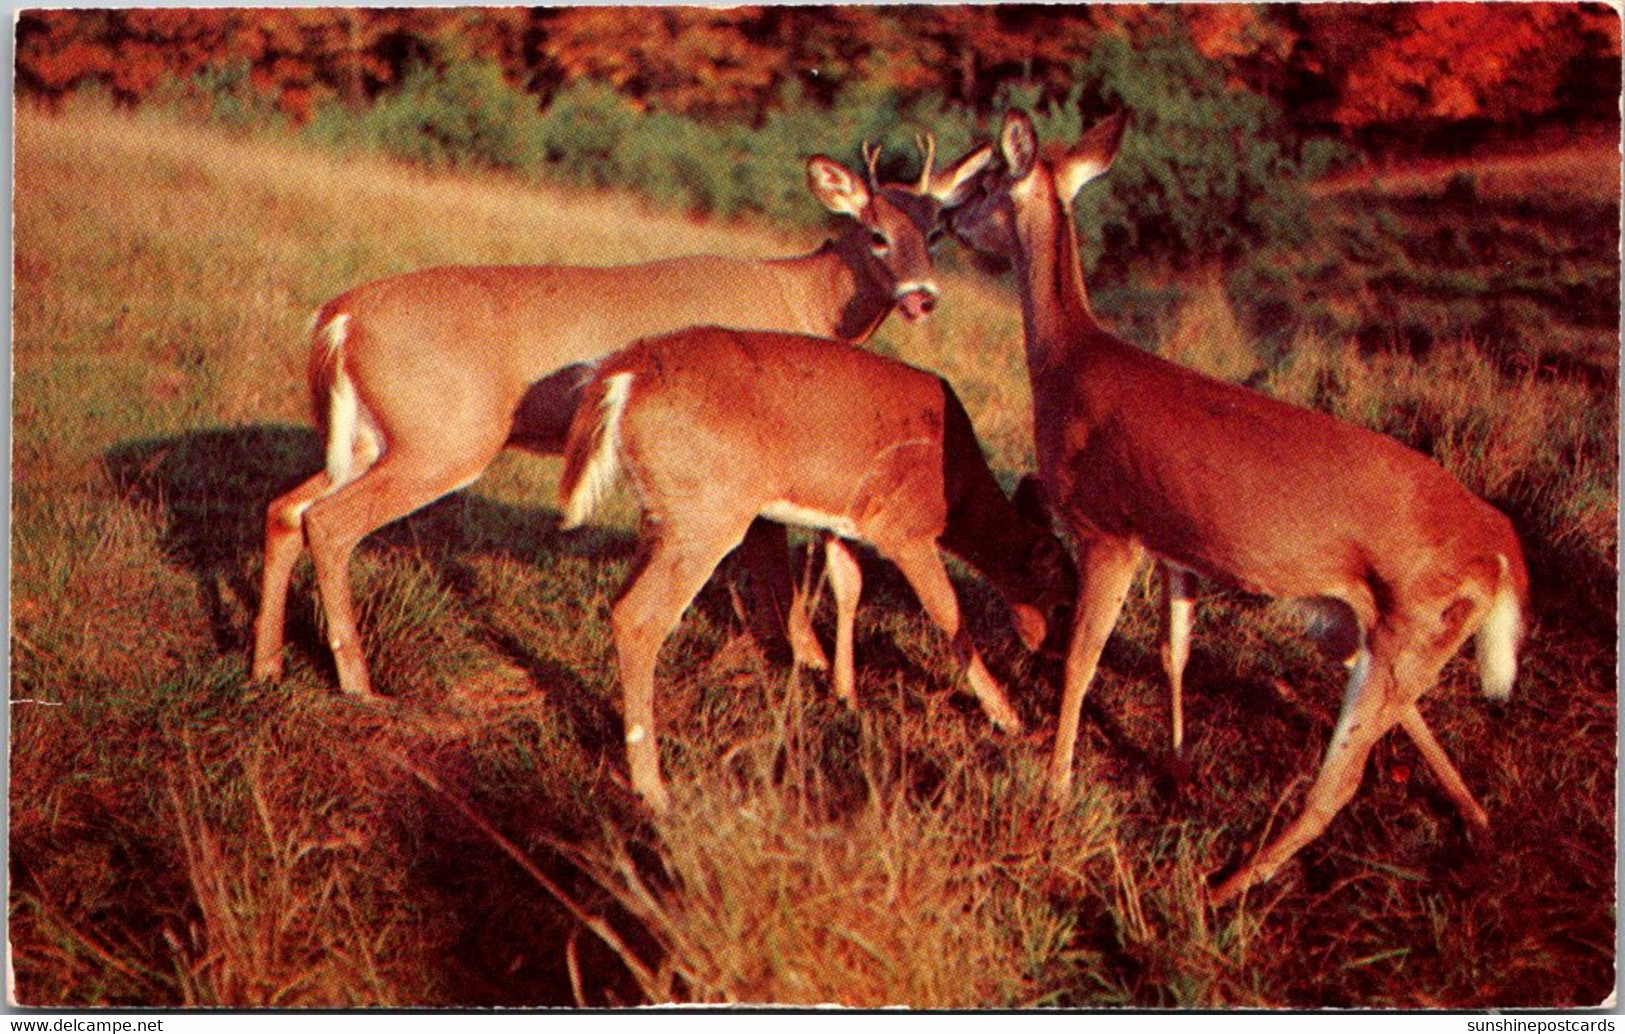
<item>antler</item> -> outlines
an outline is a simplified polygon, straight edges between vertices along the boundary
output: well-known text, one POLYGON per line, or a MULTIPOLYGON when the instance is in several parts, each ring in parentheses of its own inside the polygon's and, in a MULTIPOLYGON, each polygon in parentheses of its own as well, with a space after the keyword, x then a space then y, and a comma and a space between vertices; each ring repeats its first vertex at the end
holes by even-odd
POLYGON ((866 139, 862 145, 862 154, 866 164, 871 188, 878 190, 879 186, 877 171, 877 162, 882 149, 881 145, 872 146, 866 139))
POLYGON ((929 131, 916 135, 916 144, 923 154, 923 164, 917 189, 918 193, 925 194, 930 192, 933 172, 935 149, 936 144, 934 134, 929 131))

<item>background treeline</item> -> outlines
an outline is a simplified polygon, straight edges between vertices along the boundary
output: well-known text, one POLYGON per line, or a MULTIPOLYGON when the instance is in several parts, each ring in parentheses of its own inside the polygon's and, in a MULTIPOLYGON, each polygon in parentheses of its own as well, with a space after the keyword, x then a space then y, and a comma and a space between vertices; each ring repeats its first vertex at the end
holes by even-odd
POLYGON ((1619 94, 1617 17, 1603 4, 1406 4, 886 7, 369 9, 28 11, 17 23, 18 85, 23 92, 56 97, 90 80, 104 83, 121 101, 140 102, 171 81, 243 66, 256 89, 293 117, 309 120, 329 100, 361 105, 400 89, 415 70, 482 60, 544 106, 572 85, 586 80, 606 85, 638 109, 761 125, 770 115, 810 103, 832 108, 879 83, 907 104, 926 100, 986 113, 1011 83, 1026 84, 1046 103, 1069 96, 1076 72, 1106 40, 1173 34, 1187 39, 1226 87, 1263 96, 1286 111, 1290 127, 1412 148, 1456 146, 1499 128, 1526 129, 1534 121, 1610 120, 1619 94), (1444 138, 1416 129, 1449 126, 1444 138))

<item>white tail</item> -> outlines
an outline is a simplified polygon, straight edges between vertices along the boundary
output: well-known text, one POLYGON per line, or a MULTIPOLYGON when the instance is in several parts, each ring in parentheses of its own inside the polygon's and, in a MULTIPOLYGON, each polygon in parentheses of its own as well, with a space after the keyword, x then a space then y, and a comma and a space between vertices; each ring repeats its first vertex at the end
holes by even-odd
POLYGON ((987 716, 1001 728, 1017 732, 1022 724, 970 642, 937 544, 957 510, 964 528, 989 528, 1002 556, 982 569, 1021 617, 1031 646, 1042 640, 1047 617, 1075 586, 1073 572, 1047 520, 1031 520, 1003 496, 980 453, 958 400, 941 379, 896 362, 827 340, 795 335, 696 328, 638 343, 603 361, 571 428, 559 494, 570 520, 585 516, 618 467, 629 477, 647 513, 645 557, 614 606, 613 623, 625 704, 626 739, 634 788, 656 809, 667 805, 655 738, 653 682, 657 652, 713 569, 762 514, 824 530, 838 623, 833 685, 849 704, 855 695, 852 624, 862 575, 840 536, 863 539, 898 566, 934 622, 948 635, 987 716))
POLYGON ((1494 599, 1476 635, 1476 652, 1482 692, 1491 700, 1504 701, 1510 698, 1518 670, 1518 651, 1523 635, 1523 616, 1516 587, 1510 574, 1508 557, 1498 556, 1500 567, 1500 576, 1494 599))
MULTIPOLYGON (((547 454, 560 452, 579 396, 581 367, 641 337, 702 324, 806 331, 854 342, 865 340, 894 307, 913 320, 931 312, 938 292, 926 238, 937 229, 939 201, 908 187, 867 182, 828 158, 816 156, 807 162, 808 187, 825 207, 852 220, 851 229, 810 255, 772 261, 695 256, 621 267, 461 266, 423 270, 359 286, 324 305, 316 317, 310 357, 311 398, 327 434, 325 469, 268 506, 261 606, 256 622, 253 676, 272 679, 281 675, 286 599, 292 569, 308 542, 342 689, 363 696, 372 690, 352 612, 346 565, 356 545, 372 531, 474 481, 507 445, 547 454)), ((761 524, 752 534, 757 557, 777 555, 788 595, 784 532, 761 524)))
POLYGON ((561 527, 566 530, 577 528, 589 517, 614 486, 619 474, 620 424, 633 379, 632 373, 618 373, 605 378, 598 390, 602 393, 597 399, 589 393, 586 408, 596 415, 587 440, 588 455, 579 474, 573 477, 567 475, 562 484, 569 486, 567 491, 561 490, 563 513, 561 527))
POLYGON ((1111 166, 1127 122, 1122 116, 1103 122, 1054 160, 1043 158, 1029 118, 1013 111, 1004 122, 994 163, 985 148, 962 159, 979 185, 949 217, 955 235, 978 250, 1011 258, 1020 274, 1039 472, 1056 511, 1068 519, 1081 544, 1080 593, 1050 774, 1051 794, 1067 793, 1082 703, 1138 568, 1148 555, 1163 562, 1168 584, 1164 660, 1174 701, 1175 733, 1191 618, 1190 572, 1284 598, 1313 600, 1351 662, 1353 675, 1336 731, 1301 815, 1212 895, 1218 903, 1269 877, 1324 828, 1356 791, 1371 746, 1389 728, 1402 727, 1470 824, 1489 822, 1421 715, 1416 703, 1468 636, 1479 632, 1485 692, 1501 696, 1510 690, 1528 585, 1522 550, 1507 518, 1474 496, 1434 462, 1382 435, 1178 367, 1114 337, 1096 321, 1087 302, 1070 208, 1075 191, 1111 166))
POLYGON ((343 349, 349 317, 341 313, 316 332, 320 363, 331 369, 327 421, 326 473, 329 481, 329 491, 342 487, 353 478, 352 466, 358 450, 359 404, 354 385, 343 369, 343 349))

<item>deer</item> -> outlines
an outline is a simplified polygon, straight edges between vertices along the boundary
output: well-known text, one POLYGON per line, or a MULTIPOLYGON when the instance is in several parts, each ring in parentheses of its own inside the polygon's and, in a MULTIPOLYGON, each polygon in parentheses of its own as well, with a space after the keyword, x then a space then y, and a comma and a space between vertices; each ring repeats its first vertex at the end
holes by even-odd
POLYGON ((1188 650, 1193 576, 1275 598, 1302 601, 1318 616, 1323 643, 1339 644, 1350 672, 1342 706, 1321 764, 1297 817, 1209 893, 1215 908, 1272 878, 1296 853, 1319 836, 1356 793, 1372 746, 1395 725, 1405 731, 1470 828, 1487 830, 1489 818, 1428 726, 1417 704, 1467 638, 1476 637, 1480 689, 1491 700, 1507 700, 1513 687, 1530 599, 1524 554, 1511 522, 1427 456, 1374 431, 1197 373, 1141 350, 1103 328, 1090 307, 1079 258, 1072 204, 1082 186, 1109 170, 1126 130, 1126 113, 1107 118, 1061 152, 1043 155, 1031 119, 1017 109, 1005 115, 997 142, 975 149, 944 173, 962 182, 963 201, 946 215, 950 233, 974 251, 1010 259, 1020 286, 1038 476, 1056 516, 1078 543, 1079 592, 1064 670, 1064 688, 1047 778, 1048 796, 1059 802, 1069 795, 1081 707, 1138 569, 1151 556, 1169 577, 1163 649, 1166 672, 1177 687, 1188 650))
MULTIPOLYGON (((326 442, 324 468, 266 507, 261 606, 255 624, 251 678, 270 681, 282 677, 286 602, 292 570, 308 544, 340 688, 359 698, 374 696, 353 611, 348 568, 353 551, 367 534, 475 481, 506 446, 548 456, 560 454, 590 363, 638 338, 701 323, 797 331, 861 344, 896 307, 910 322, 928 317, 940 297, 928 250, 939 231, 939 202, 921 189, 930 181, 931 152, 918 186, 880 185, 876 169, 880 149, 864 144, 867 182, 827 156, 815 155, 805 165, 810 191, 829 211, 852 220, 849 230, 808 255, 766 261, 695 255, 619 267, 531 266, 447 266, 411 272, 357 286, 320 307, 313 323, 307 373, 315 420, 326 442)), ((775 554, 787 580, 785 530, 762 521, 748 538, 748 554, 769 567, 775 554)), ((820 668, 825 661, 797 603, 789 616, 790 641, 797 660, 820 668)))
POLYGON ((1075 594, 1076 572, 1044 513, 1007 500, 988 467, 962 403, 945 380, 895 360, 814 336, 701 327, 638 342, 599 363, 570 429, 559 495, 563 529, 582 525, 618 480, 630 480, 643 511, 639 558, 612 607, 611 620, 624 702, 623 718, 632 788, 658 814, 671 804, 660 770, 653 702, 657 652, 714 569, 759 516, 817 530, 824 543, 827 577, 836 605, 836 654, 831 679, 836 698, 856 707, 853 624, 863 578, 850 542, 865 542, 898 567, 933 622, 944 632, 986 717, 1000 730, 1018 736, 1024 725, 970 639, 940 551, 949 525, 975 530, 979 568, 1009 604, 1024 646, 1036 650, 1075 594))

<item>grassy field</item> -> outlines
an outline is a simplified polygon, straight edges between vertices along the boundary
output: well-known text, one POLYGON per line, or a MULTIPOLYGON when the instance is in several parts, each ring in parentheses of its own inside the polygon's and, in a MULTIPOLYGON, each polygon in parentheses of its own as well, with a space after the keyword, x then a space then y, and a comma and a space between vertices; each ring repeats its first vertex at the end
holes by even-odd
MULTIPOLYGON (((676 815, 656 825, 626 791, 607 611, 633 551, 630 507, 608 526, 562 536, 552 502, 557 461, 506 455, 478 485, 379 533, 357 554, 356 585, 374 678, 387 709, 341 700, 318 626, 308 566, 296 578, 286 682, 251 686, 246 675, 264 503, 321 464, 304 397, 304 325, 315 306, 358 281, 439 262, 620 262, 691 251, 786 255, 817 243, 756 226, 705 224, 654 211, 624 196, 556 193, 497 177, 432 175, 89 109, 48 117, 24 108, 17 119, 13 476, 10 939, 18 1000, 26 1005, 515 1006, 688 1001, 1003 1006, 1480 1008, 1596 1005, 1614 988, 1617 399, 1612 382, 1535 364, 1509 370, 1497 342, 1456 335, 1397 352, 1299 331, 1284 350, 1254 347, 1216 283, 1198 283, 1143 343, 1186 362, 1397 435, 1432 454, 1516 521, 1534 569, 1535 626, 1513 700, 1493 707, 1477 696, 1471 657, 1457 659, 1423 707, 1496 825, 1492 838, 1472 842, 1407 741, 1383 741, 1354 803, 1273 883, 1217 915, 1201 905, 1201 885, 1296 809, 1330 732, 1342 686, 1280 609, 1232 594, 1204 596, 1188 683, 1185 765, 1170 763, 1151 592, 1135 593, 1087 708, 1076 800, 1056 811, 1042 805, 1043 735, 1017 743, 994 736, 956 683, 951 654, 895 574, 873 561, 858 631, 860 713, 842 710, 819 675, 796 676, 739 636, 724 593, 710 589, 664 650, 659 705, 676 815)), ((1006 482, 1031 465, 1019 318, 1008 284, 950 275, 944 305, 926 326, 887 325, 874 347, 944 373, 958 388, 1006 482)), ((962 577, 972 630, 1028 720, 1047 730, 1059 693, 1056 665, 1022 655, 992 594, 962 577)))

